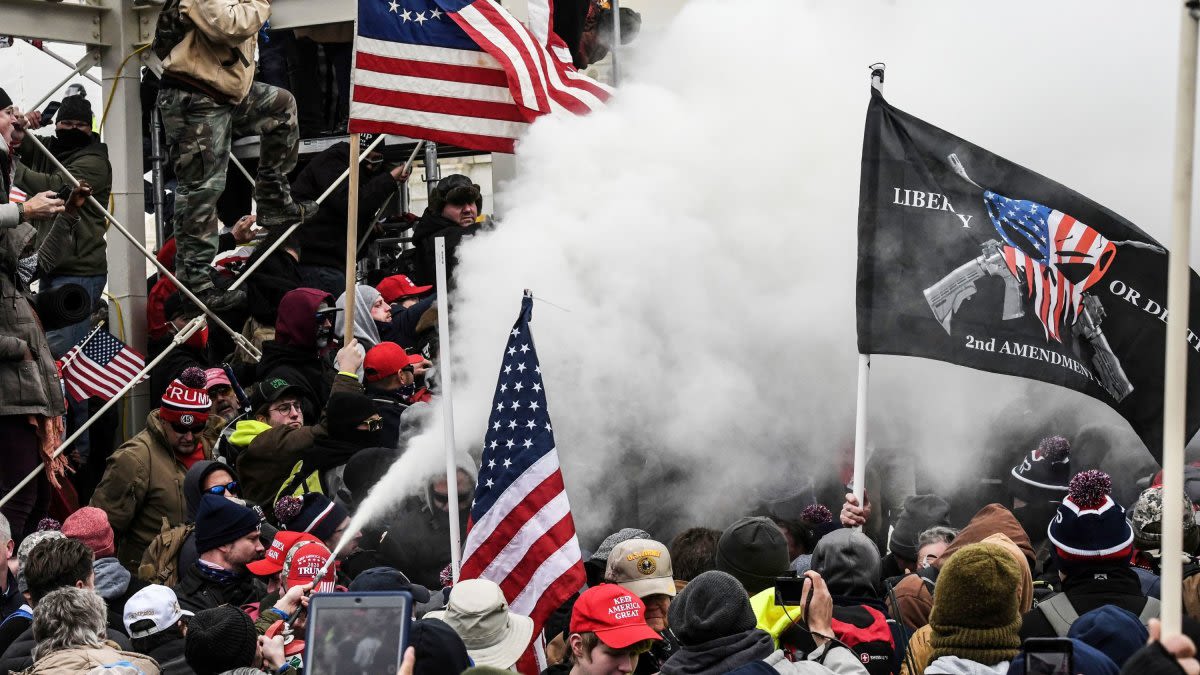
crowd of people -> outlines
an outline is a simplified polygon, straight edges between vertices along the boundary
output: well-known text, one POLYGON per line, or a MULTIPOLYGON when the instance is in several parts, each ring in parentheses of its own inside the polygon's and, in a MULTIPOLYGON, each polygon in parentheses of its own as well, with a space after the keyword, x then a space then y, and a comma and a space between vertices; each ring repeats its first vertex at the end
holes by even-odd
MULTIPOLYGON (((409 649, 399 664, 364 634, 323 654, 337 673, 484 673, 525 669, 532 653, 544 673, 704 675, 723 673, 956 674, 1037 672, 1039 638, 1058 638, 1076 673, 1200 673, 1194 646, 1200 638, 1200 490, 1185 503, 1183 588, 1161 588, 1162 489, 1154 476, 1131 504, 1115 500, 1112 476, 1072 462, 1070 440, 1054 435, 1029 448, 1009 473, 1007 497, 971 515, 936 493, 893 495, 878 509, 847 494, 838 514, 816 500, 753 504, 733 523, 698 523, 680 532, 648 532, 631 523, 599 541, 582 541, 586 583, 541 626, 513 611, 501 585, 485 579, 451 580, 451 519, 466 530, 479 458, 461 456, 455 476, 430 475, 355 532, 349 526, 363 500, 426 425, 437 390, 437 319, 441 301, 433 291, 435 238, 446 238, 451 264, 458 244, 485 226, 480 188, 460 174, 440 180, 423 215, 406 214, 414 244, 405 271, 348 287, 344 267, 348 190, 344 185, 316 204, 350 161, 347 143, 335 144, 295 173, 299 130, 296 96, 256 72, 255 49, 266 62, 275 48, 263 49, 269 1, 186 3, 187 30, 156 36, 165 67, 154 98, 164 124, 175 189, 174 237, 162 243, 157 257, 205 306, 194 304, 165 274, 149 281, 146 353, 161 357, 147 385, 153 408, 136 434, 116 444, 114 430, 98 423, 60 457, 62 438, 88 421, 96 401, 67 399, 56 361, 91 333, 92 317, 53 327, 34 296, 65 285, 79 287, 90 308, 99 307, 107 278, 105 215, 88 197, 107 202, 113 172, 85 95, 66 96, 52 121, 17 108, 0 89, 0 433, 4 441, 0 519, 0 670, 31 673, 281 673, 304 670, 304 636, 311 593, 407 592, 413 600, 409 649), (218 209, 233 134, 260 135, 255 215, 245 215, 219 235, 218 209), (261 359, 209 328, 178 337, 205 308, 240 329, 261 359), (1159 638, 1162 593, 1183 593, 1184 634, 1159 638), (55 135, 31 140, 28 134, 52 123, 55 135), (297 223, 298 232, 267 253, 297 223)), ((369 153, 359 195, 360 230, 370 236, 375 217, 410 172, 369 153)), ((570 50, 583 66, 603 55, 606 20, 597 3, 581 2, 560 16, 579 25, 570 50)), ((344 40, 330 38, 324 51, 342 68, 344 40)))

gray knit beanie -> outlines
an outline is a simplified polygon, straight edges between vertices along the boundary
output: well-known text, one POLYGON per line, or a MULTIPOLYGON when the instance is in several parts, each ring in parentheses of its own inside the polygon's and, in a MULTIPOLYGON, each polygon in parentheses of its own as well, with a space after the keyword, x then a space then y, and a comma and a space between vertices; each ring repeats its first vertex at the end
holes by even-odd
POLYGON ((757 621, 745 589, 735 577, 720 571, 707 571, 692 579, 672 602, 668 611, 669 625, 682 644, 692 646, 718 638, 745 632, 756 628, 757 621))
POLYGON ((590 562, 597 564, 601 567, 605 567, 612 551, 618 543, 633 539, 652 539, 651 535, 647 532, 643 530, 635 528, 622 528, 622 529, 603 540, 603 541, 590 558, 590 562))

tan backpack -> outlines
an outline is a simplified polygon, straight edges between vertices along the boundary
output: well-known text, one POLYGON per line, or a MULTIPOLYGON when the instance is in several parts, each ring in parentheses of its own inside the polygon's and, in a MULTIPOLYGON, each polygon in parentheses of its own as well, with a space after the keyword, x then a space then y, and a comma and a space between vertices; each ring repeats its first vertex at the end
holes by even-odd
POLYGON ((164 517, 162 528, 144 553, 138 568, 137 577, 146 582, 168 586, 174 586, 179 580, 178 560, 181 549, 186 539, 194 530, 194 523, 171 527, 164 517))

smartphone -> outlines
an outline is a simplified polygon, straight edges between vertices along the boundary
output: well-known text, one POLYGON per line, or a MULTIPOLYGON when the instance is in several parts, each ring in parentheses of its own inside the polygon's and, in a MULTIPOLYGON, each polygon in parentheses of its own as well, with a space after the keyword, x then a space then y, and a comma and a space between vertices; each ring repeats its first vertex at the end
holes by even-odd
POLYGON ((796 577, 777 577, 775 583, 775 604, 778 606, 789 606, 793 607, 804 606, 806 600, 805 595, 805 577, 796 577))
POLYGON ((311 596, 308 613, 304 661, 306 675, 333 675, 350 672, 391 673, 397 672, 407 645, 413 612, 412 596, 407 591, 390 592, 336 593, 318 593, 311 596))
POLYGON ((1073 656, 1073 644, 1069 638, 1029 638, 1024 641, 1023 648, 1025 655, 1025 674, 1030 675, 1074 675, 1073 656))
POLYGON ((70 185, 63 185, 57 192, 55 196, 60 200, 67 201, 74 189, 74 187, 70 185))
POLYGON ((47 124, 51 121, 59 109, 62 104, 58 101, 51 101, 41 113, 42 124, 47 124))

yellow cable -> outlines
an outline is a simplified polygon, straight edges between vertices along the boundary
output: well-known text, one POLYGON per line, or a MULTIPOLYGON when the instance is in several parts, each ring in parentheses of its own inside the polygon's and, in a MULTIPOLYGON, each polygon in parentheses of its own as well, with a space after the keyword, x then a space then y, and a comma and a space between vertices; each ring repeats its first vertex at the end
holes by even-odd
POLYGON ((116 89, 120 81, 121 74, 128 61, 136 55, 148 48, 151 44, 146 44, 127 55, 118 68, 113 78, 113 86, 106 101, 98 130, 103 131, 107 116, 114 97, 116 89))

